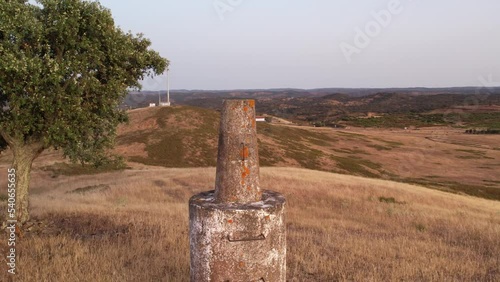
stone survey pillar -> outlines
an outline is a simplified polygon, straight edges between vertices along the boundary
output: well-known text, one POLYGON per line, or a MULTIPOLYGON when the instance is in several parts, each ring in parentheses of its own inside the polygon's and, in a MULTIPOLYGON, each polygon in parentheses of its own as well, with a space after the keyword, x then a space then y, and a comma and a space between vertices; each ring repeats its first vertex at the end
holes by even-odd
POLYGON ((192 282, 214 281, 218 282, 265 281, 278 282, 286 280, 286 244, 285 199, 281 194, 271 191, 261 190, 259 183, 259 169, 254 100, 224 100, 220 126, 215 191, 209 191, 193 196, 189 201, 191 270, 190 277, 192 282))

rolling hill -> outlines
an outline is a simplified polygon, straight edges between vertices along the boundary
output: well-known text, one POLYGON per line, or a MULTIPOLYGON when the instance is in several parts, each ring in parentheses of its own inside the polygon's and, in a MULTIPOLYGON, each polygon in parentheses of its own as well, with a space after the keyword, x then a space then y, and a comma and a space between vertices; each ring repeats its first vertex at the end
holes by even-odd
MULTIPOLYGON (((433 128, 409 131, 405 130, 367 130, 355 128, 347 129, 317 128, 263 123, 258 123, 259 150, 261 166, 288 167, 304 168, 419 184, 442 190, 500 200, 500 175, 494 173, 500 165, 500 147, 496 136, 477 136, 465 135, 462 131, 448 128, 433 128)), ((116 152, 125 156, 129 162, 166 167, 214 167, 216 163, 219 119, 219 113, 215 110, 186 106, 138 109, 130 111, 130 123, 119 128, 116 152)))
MULTIPOLYGON (((223 99, 229 98, 240 97, 256 99, 258 112, 292 120, 297 123, 304 124, 328 125, 343 124, 352 126, 390 128, 402 128, 408 126, 441 126, 445 125, 491 127, 500 129, 500 88, 462 87, 464 88, 435 88, 348 89, 337 88, 308 90, 294 89, 249 90, 215 91, 172 91, 171 99, 177 104, 200 107, 218 110, 223 99), (383 117, 372 121, 365 118, 371 115, 383 117)), ((151 103, 157 102, 160 92, 131 92, 126 98, 123 106, 127 108, 145 107, 151 103)))
MULTIPOLYGON (((462 281, 498 281, 500 277, 498 254, 500 250, 500 205, 498 201, 458 194, 467 194, 498 200, 500 156, 498 136, 479 136, 463 134, 462 130, 435 128, 416 130, 362 129, 358 128, 342 129, 304 127, 258 123, 262 187, 283 193, 287 199, 287 280, 292 281, 403 281, 457 280, 462 281), (426 189, 422 185, 445 191, 426 189), (400 181, 415 183, 420 185, 405 184, 400 181)), ((17 249, 19 260, 18 281, 189 281, 188 200, 193 194, 214 189, 216 146, 219 113, 213 110, 184 106, 167 108, 150 108, 130 111, 130 123, 120 127, 116 151, 127 159, 129 168, 116 171, 109 168, 94 170, 65 163, 58 151, 47 151, 34 163, 30 199, 33 218, 25 227, 17 249)), ((8 151, 0 155, 0 187, 7 187, 6 174, 11 158, 8 151)), ((0 193, 0 210, 7 210, 6 196, 0 193)), ((0 280, 7 280, 5 263, 0 280)), ((6 252, 6 244, 0 244, 0 252, 6 252)), ((4 228, 1 237, 8 238, 4 228)))

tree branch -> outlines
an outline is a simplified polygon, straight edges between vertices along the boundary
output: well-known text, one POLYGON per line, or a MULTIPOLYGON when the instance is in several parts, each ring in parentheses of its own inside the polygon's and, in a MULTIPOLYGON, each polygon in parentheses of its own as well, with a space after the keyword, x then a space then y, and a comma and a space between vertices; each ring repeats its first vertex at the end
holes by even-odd
POLYGON ((10 147, 14 142, 14 138, 13 138, 4 131, 5 130, 0 129, 0 134, 10 147))

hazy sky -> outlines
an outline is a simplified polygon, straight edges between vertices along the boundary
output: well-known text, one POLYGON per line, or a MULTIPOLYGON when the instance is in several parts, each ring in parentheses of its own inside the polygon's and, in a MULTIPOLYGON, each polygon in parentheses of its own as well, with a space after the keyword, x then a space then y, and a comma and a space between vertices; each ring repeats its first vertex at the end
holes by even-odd
MULTIPOLYGON (((139 1, 101 0, 104 6, 111 9, 117 25, 126 31, 141 32, 153 41, 153 48, 171 61, 170 80, 172 89, 233 89, 354 87, 415 87, 481 86, 480 77, 489 78, 490 84, 500 85, 500 0, 441 0, 437 1, 423 0, 234 0, 143 0, 139 1)), ((144 83, 144 90, 166 89, 166 75, 144 83)))

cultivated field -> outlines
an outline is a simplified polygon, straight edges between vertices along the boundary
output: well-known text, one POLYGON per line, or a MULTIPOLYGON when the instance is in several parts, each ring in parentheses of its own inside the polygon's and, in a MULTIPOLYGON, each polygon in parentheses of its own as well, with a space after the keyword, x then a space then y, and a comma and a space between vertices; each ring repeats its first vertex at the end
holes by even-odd
MULTIPOLYGON (((284 193, 287 197, 288 281, 333 281, 340 280, 363 281, 465 281, 500 281, 500 202, 467 196, 457 195, 400 183, 293 168, 263 168, 261 172, 262 186, 284 193)), ((188 199, 193 194, 214 188, 214 168, 162 168, 131 164, 133 168, 119 172, 74 176, 55 175, 50 171, 34 169, 31 201, 34 220, 25 230, 18 249, 20 257, 18 273, 14 281, 189 281, 188 224, 188 199)), ((0 186, 5 187, 6 164, 0 167, 0 186)), ((5 253, 6 234, 2 232, 0 248, 5 253)), ((3 263, 0 281, 6 281, 6 267, 3 263)), ((1 201, 0 209, 5 211, 5 201, 1 201)))

